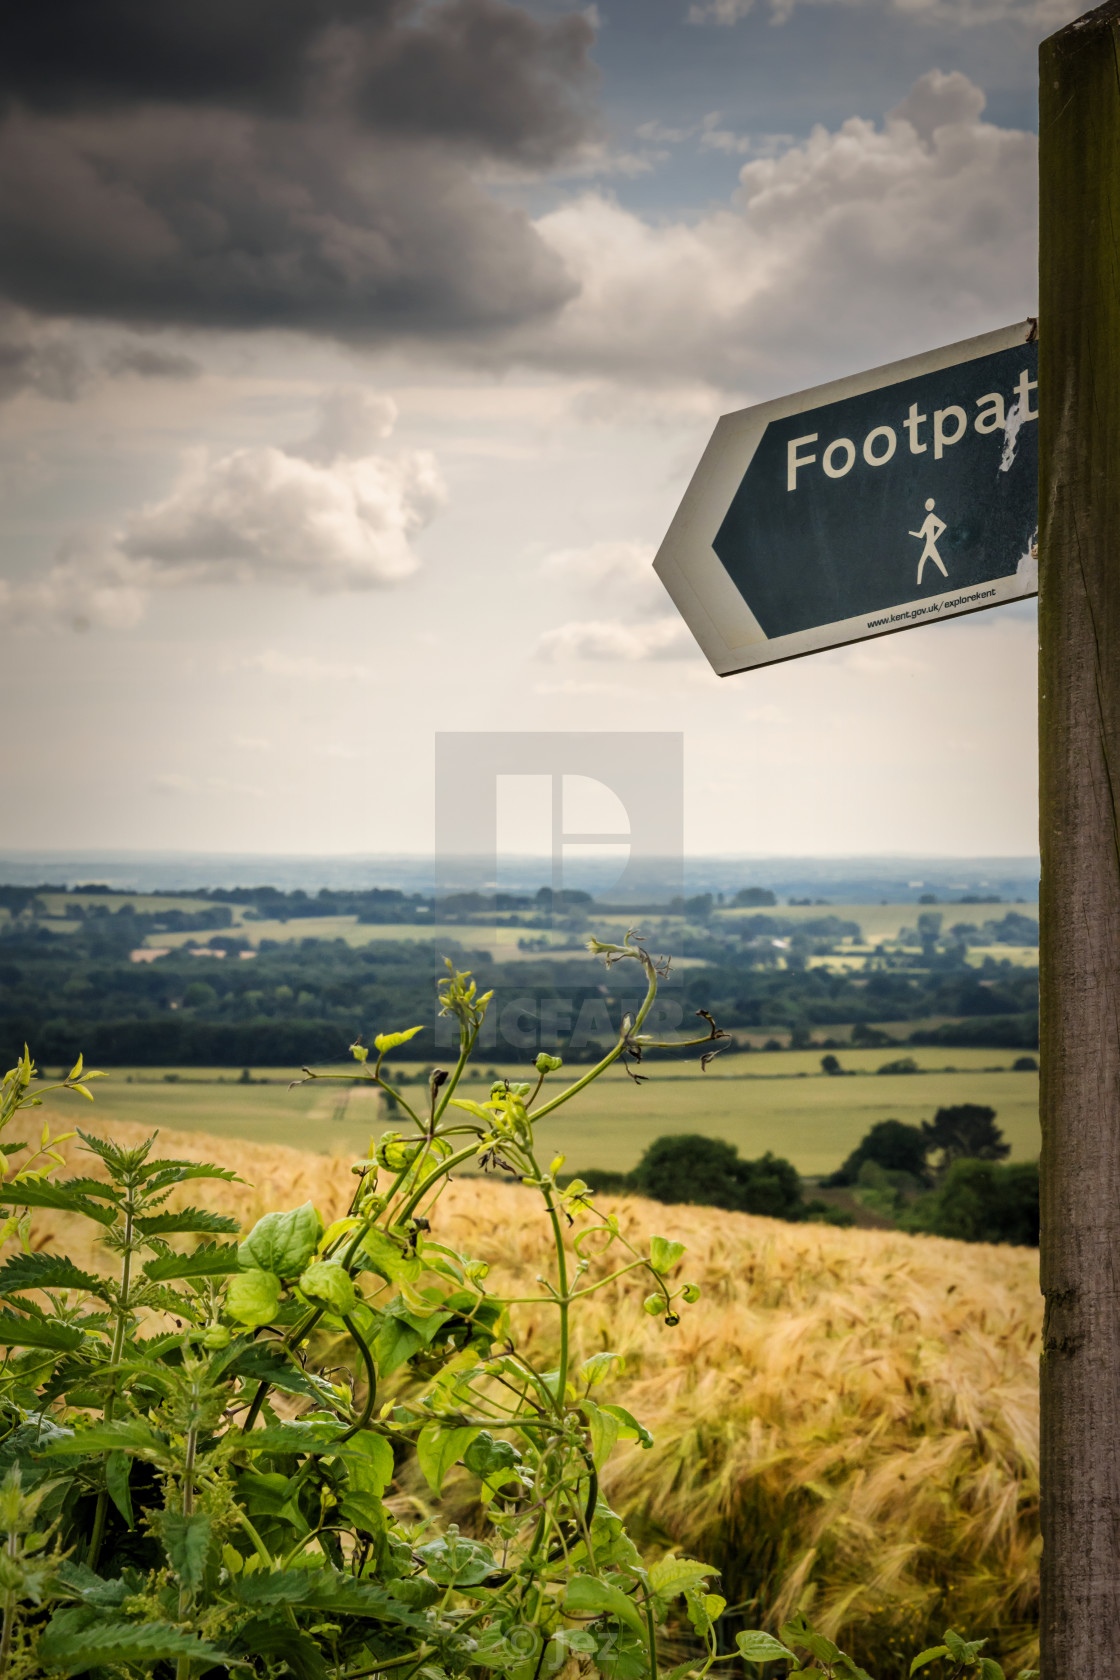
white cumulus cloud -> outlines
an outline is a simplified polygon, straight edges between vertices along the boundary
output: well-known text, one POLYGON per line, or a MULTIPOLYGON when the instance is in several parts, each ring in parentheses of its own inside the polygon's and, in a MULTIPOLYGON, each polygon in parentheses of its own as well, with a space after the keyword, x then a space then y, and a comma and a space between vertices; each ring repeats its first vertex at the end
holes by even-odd
POLYGON ((538 229, 579 282, 579 290, 547 327, 535 327, 519 341, 525 359, 569 370, 649 383, 704 380, 725 391, 770 394, 882 360, 884 343, 902 354, 1001 325, 1031 311, 1036 290, 1036 138, 983 120, 984 93, 962 74, 932 70, 880 124, 854 116, 833 132, 820 125, 800 144, 745 162, 734 200, 693 221, 649 223, 601 193, 585 194, 539 219, 538 229))
POLYGON ((666 616, 643 623, 600 620, 570 622, 544 633, 537 644, 540 657, 549 660, 581 659, 585 660, 631 662, 688 658, 698 655, 696 645, 680 617, 666 616))
MULTIPOLYGON (((635 540, 603 540, 581 547, 556 551, 544 556, 540 569, 544 578, 562 585, 587 610, 614 609, 616 618, 595 617, 564 622, 544 633, 536 643, 540 658, 551 662, 577 659, 631 663, 640 661, 688 658, 697 650, 680 618, 666 612, 669 598, 652 567, 654 547, 635 540)), ((575 689, 561 687, 564 692, 589 691, 583 683, 575 689)))
MULTIPOLYGON (((880 0, 886 9, 901 13, 908 19, 966 27, 1012 20, 1028 29, 1045 31, 1057 28, 1077 15, 1081 7, 1075 0, 880 0)), ((689 23, 734 26, 754 9, 755 0, 695 0, 687 14, 689 23)), ((768 0, 773 22, 786 22, 796 6, 805 0, 768 0)), ((815 0, 815 3, 867 4, 869 0, 815 0)))
POLYGON ((189 456, 179 482, 166 498, 130 513, 108 537, 79 539, 66 546, 43 577, 5 588, 0 600, 16 621, 128 627, 140 620, 151 590, 195 584, 282 584, 323 592, 364 590, 399 582, 418 569, 413 540, 445 502, 445 489, 434 457, 425 451, 376 452, 375 445, 391 433, 397 412, 390 398, 346 388, 325 396, 317 425, 308 438, 285 449, 272 446, 245 447, 214 459, 201 450, 189 456))

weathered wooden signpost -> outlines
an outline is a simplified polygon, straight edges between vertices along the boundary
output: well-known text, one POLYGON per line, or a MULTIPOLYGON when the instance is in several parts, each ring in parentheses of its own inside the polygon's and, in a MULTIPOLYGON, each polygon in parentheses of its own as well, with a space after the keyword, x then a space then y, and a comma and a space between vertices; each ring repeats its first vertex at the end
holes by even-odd
POLYGON ((1042 1286, 1046 1300, 1042 1369, 1042 1657, 1044 1680, 1120 1680, 1120 2, 1113 0, 1046 40, 1040 53, 1040 581, 1042 1286))
POLYGON ((1111 0, 1044 41, 1040 56, 1040 310, 1037 335, 1033 321, 723 418, 718 426, 654 563, 715 671, 726 675, 1040 593, 1042 1236, 1042 1671, 1044 1680, 1120 1680, 1120 0, 1111 0))

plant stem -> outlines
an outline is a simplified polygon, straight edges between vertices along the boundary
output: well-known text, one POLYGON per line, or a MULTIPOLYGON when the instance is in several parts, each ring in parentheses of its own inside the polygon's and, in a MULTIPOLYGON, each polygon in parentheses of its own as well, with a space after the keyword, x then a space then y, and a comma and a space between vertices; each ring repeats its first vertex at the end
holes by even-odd
MULTIPOLYGON (((183 1514, 186 1518, 193 1514, 194 1504, 194 1472, 197 1449, 197 1424, 192 1423, 187 1434, 183 1474, 183 1514)), ((191 1594, 187 1587, 181 1583, 179 1596, 178 1615, 180 1622, 185 1618, 190 1602, 191 1594)), ((182 1653, 177 1660, 176 1680, 189 1680, 190 1670, 190 1658, 182 1653)))
MULTIPOLYGON (((120 1287, 115 1312, 116 1319, 111 1355, 111 1364, 114 1368, 119 1362, 123 1351, 128 1311, 133 1245, 135 1204, 133 1200, 134 1183, 128 1184, 128 1199, 125 1204, 125 1228, 120 1287)), ((91 1571, 95 1572, 104 1535, 107 1517, 109 1496, 107 1485, 99 1491, 95 1510, 89 1549, 86 1562, 91 1571)), ((116 1401, 116 1377, 114 1374, 104 1408, 104 1422, 111 1423, 114 1417, 116 1401)), ((107 1464, 108 1453, 104 1457, 107 1464)))
MULTIPOLYGON (((0 1676, 6 1676, 10 1665, 11 1649, 15 1618, 16 1590, 13 1585, 4 1594, 2 1629, 0 1633, 0 1676)), ((6 1551, 10 1561, 14 1562, 18 1555, 18 1536, 14 1527, 8 1536, 6 1551)))
POLYGON ((375 1365, 369 1348, 349 1315, 343 1314, 343 1322, 361 1352, 367 1375, 367 1397, 360 1417, 345 1431, 336 1444, 340 1445, 367 1426, 372 1413, 377 1391, 375 1365))

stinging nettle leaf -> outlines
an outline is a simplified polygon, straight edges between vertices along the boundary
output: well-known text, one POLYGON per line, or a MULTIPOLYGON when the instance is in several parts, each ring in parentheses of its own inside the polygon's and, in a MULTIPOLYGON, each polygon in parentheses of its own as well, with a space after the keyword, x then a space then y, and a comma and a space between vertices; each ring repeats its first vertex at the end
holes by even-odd
POLYGON ((198 1233, 221 1233, 238 1234, 241 1225, 237 1219, 214 1212, 189 1207, 178 1212, 166 1212, 149 1216, 135 1216, 134 1226, 145 1236, 198 1233))
POLYGON ((71 1675, 89 1668, 127 1664, 148 1667, 156 1661, 184 1656, 199 1662, 230 1664, 236 1660, 208 1642, 169 1623, 108 1620, 85 1606, 56 1612, 39 1639, 37 1654, 39 1662, 48 1672, 71 1675))
POLYGON ((40 1252, 10 1256, 0 1272, 0 1296, 26 1290, 54 1288, 73 1288, 99 1294, 105 1294, 105 1280, 81 1269, 66 1257, 40 1252))
POLYGON ((202 1586, 211 1539, 211 1517, 206 1511, 187 1514, 163 1510, 153 1523, 163 1543, 170 1567, 186 1591, 195 1592, 202 1586))
POLYGON ((143 1273, 151 1282, 159 1282, 205 1276, 227 1275, 241 1270, 238 1246, 233 1244, 204 1244, 190 1254, 172 1254, 160 1255, 144 1264, 143 1273))
POLYGON ((75 1326, 68 1326, 53 1320, 20 1317, 4 1310, 0 1315, 0 1346, 40 1348, 61 1352, 72 1352, 81 1347, 84 1339, 82 1330, 75 1326))
POLYGON ((44 1180, 17 1180, 4 1185, 0 1194, 5 1205, 12 1204, 25 1207, 47 1208, 56 1211, 74 1213, 90 1218, 105 1226, 112 1226, 118 1218, 118 1208, 101 1206, 85 1195, 67 1189, 65 1181, 59 1184, 44 1180))

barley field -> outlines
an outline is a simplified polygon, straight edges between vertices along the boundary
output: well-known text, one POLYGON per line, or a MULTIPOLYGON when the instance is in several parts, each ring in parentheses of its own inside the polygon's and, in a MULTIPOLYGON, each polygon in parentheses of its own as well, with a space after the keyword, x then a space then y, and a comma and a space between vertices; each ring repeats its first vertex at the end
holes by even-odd
MULTIPOLYGON (((1040 1313, 1035 1252, 868 1231, 796 1226, 716 1210, 666 1207, 632 1198, 602 1198, 635 1244, 657 1231, 688 1244, 680 1275, 701 1285, 703 1297, 672 1330, 640 1311, 645 1285, 627 1278, 613 1282, 576 1317, 577 1353, 615 1350, 624 1364, 601 1397, 626 1404, 653 1431, 654 1447, 620 1449, 604 1477, 604 1493, 650 1550, 672 1545, 721 1568, 731 1628, 776 1623, 799 1605, 885 1680, 902 1680, 905 1656, 937 1641, 946 1625, 992 1641, 987 1650, 1013 1669, 1034 1659, 1038 1551, 1037 1362, 1040 1313)), ((263 1212, 312 1198, 328 1220, 344 1211, 353 1187, 350 1154, 312 1154, 194 1132, 168 1131, 160 1137, 163 1151, 231 1166, 247 1183, 208 1187, 207 1202, 250 1223, 263 1212)), ((535 1194, 519 1185, 475 1179, 453 1183, 430 1213, 435 1238, 489 1262, 495 1292, 536 1293, 534 1278, 548 1267, 548 1234, 535 1194)), ((100 1263, 84 1226, 46 1212, 33 1224, 33 1246, 68 1254, 80 1264, 100 1263)), ((517 1339, 547 1359, 555 1332, 546 1308, 515 1307, 517 1339)), ((144 1129, 110 1119, 100 1093, 93 1130, 137 1142, 144 1129)), ((420 1482, 406 1465, 398 1482, 400 1502, 424 1509, 420 1482)), ((470 1488, 465 1480, 450 1483, 453 1513, 471 1523, 470 1488)), ((75 1139, 65 1146, 70 1170, 98 1170, 75 1139)))
MULTIPOLYGON (((724 1057, 701 1075, 692 1063, 649 1063, 650 1078, 639 1087, 616 1067, 547 1123, 573 1168, 632 1169, 649 1143, 666 1133, 695 1132, 732 1141, 748 1159, 770 1150, 791 1160, 805 1177, 833 1172, 875 1121, 894 1117, 914 1124, 932 1117, 937 1107, 972 1101, 993 1106, 1016 1161, 1038 1158, 1038 1074, 1011 1071, 1014 1053, 987 1050, 903 1049, 841 1052, 841 1062, 854 1076, 834 1079, 820 1074, 820 1052, 762 1053, 724 1057), (912 1055, 921 1070, 917 1074, 881 1075, 876 1070, 902 1053, 912 1055)), ((376 1094, 357 1086, 310 1085, 289 1090, 282 1070, 249 1070, 267 1083, 240 1085, 236 1070, 188 1069, 115 1069, 98 1087, 99 1110, 107 1119, 181 1131, 202 1130, 260 1145, 278 1144, 321 1151, 365 1152, 372 1134, 402 1125, 376 1094)), ((525 1065, 500 1063, 495 1073, 526 1078, 525 1065)))

